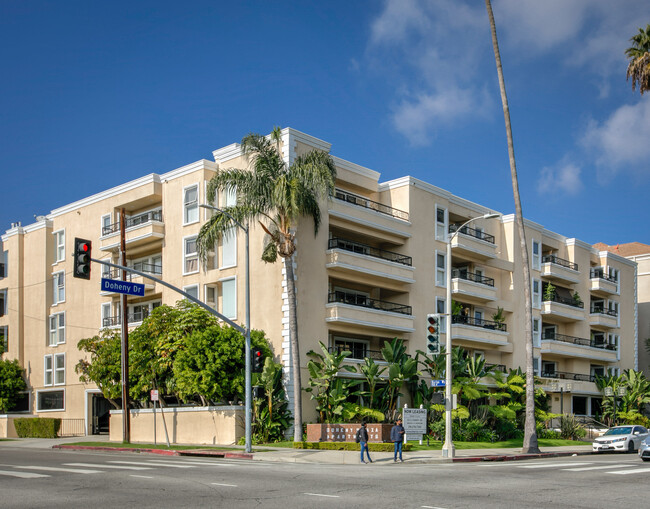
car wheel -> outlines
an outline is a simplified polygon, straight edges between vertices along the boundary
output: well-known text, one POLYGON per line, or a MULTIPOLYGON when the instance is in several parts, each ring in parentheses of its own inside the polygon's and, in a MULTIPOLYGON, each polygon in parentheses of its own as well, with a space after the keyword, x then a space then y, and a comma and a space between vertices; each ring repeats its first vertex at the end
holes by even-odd
POLYGON ((628 447, 628 451, 629 453, 633 453, 635 452, 634 443, 633 441, 630 441, 628 447))

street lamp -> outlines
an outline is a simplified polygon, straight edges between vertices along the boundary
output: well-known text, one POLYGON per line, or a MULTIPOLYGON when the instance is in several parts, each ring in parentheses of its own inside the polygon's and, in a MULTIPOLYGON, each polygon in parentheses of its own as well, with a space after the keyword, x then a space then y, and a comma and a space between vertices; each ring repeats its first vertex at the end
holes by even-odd
POLYGON ((451 270, 451 249, 452 241, 457 234, 468 224, 473 221, 480 219, 487 219, 499 217, 501 215, 494 213, 488 213, 468 220, 464 223, 451 234, 447 233, 446 262, 446 299, 445 303, 446 321, 446 367, 445 372, 446 376, 445 399, 445 440, 442 450, 442 457, 451 458, 455 457, 455 450, 452 438, 452 343, 451 334, 452 314, 451 270))
POLYGON ((251 423, 252 403, 251 370, 251 362, 250 307, 250 285, 249 262, 249 228, 244 226, 231 215, 224 210, 214 206, 201 203, 200 207, 217 211, 227 216, 240 228, 245 232, 245 256, 246 260, 245 267, 246 286, 245 299, 245 397, 245 452, 250 453, 252 449, 251 447, 252 437, 251 423))

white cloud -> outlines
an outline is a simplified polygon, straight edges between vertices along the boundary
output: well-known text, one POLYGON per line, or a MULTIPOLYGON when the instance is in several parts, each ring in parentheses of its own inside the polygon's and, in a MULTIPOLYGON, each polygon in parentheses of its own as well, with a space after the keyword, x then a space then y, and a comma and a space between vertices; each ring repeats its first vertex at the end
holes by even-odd
POLYGON ((634 173, 641 173, 650 175, 650 97, 645 97, 635 104, 622 106, 612 113, 609 118, 602 122, 590 121, 582 138, 582 144, 590 153, 598 166, 598 178, 601 183, 606 183, 618 172, 624 170, 634 173))
POLYGON ((581 172, 581 168, 574 164, 565 160, 552 167, 545 167, 541 170, 538 182, 538 190, 539 194, 558 193, 573 195, 577 195, 582 190, 583 186, 580 176, 581 172))

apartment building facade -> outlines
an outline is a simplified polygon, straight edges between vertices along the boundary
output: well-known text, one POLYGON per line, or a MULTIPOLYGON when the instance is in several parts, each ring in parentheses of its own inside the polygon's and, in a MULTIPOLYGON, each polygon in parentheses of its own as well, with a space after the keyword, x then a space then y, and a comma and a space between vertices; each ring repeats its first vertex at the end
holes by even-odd
MULTIPOLYGON (((452 298, 465 311, 452 319, 452 342, 504 369, 525 366, 523 281, 518 235, 513 214, 474 221, 453 236, 451 261, 446 256, 447 237, 467 220, 495 211, 410 176, 380 183, 380 173, 336 157, 337 185, 333 198, 323 204, 323 220, 317 236, 308 220, 299 226, 293 263, 296 276, 299 332, 303 384, 307 386, 306 352, 317 349, 320 340, 333 350, 344 348, 352 352, 349 363, 362 363, 365 356, 381 360, 379 352, 385 340, 402 338, 410 354, 426 349, 426 315, 445 310, 447 271, 451 271, 452 298), (500 309, 505 320, 493 318, 500 309)), ((214 161, 203 160, 163 174, 152 174, 54 210, 27 227, 15 224, 2 236, 3 266, 0 297, 4 311, 0 324, 6 358, 16 358, 25 367, 29 388, 20 409, 28 413, 84 420, 88 434, 105 404, 96 386, 82 384, 73 367, 85 355, 76 348, 79 339, 97 334, 101 328, 119 326, 119 296, 100 291, 100 277, 118 276, 95 263, 89 281, 73 279, 71 253, 75 236, 93 241, 93 256, 117 263, 119 254, 119 212, 125 210, 127 264, 190 292, 236 322, 243 323, 245 289, 243 233, 235 230, 223 238, 206 264, 201 263, 196 252, 196 236, 211 212, 198 206, 206 201, 206 183, 221 168, 248 166, 238 143, 213 151, 214 161)), ((638 367, 636 263, 616 254, 545 229, 541 224, 525 221, 532 272, 535 369, 551 398, 552 410, 591 415, 599 412, 601 396, 594 383, 595 375, 638 367)), ((283 263, 266 264, 261 261, 264 234, 259 225, 250 225, 251 326, 266 331, 277 359, 286 367, 288 383, 290 360, 288 317, 283 263)), ((156 305, 176 303, 179 295, 149 279, 138 277, 132 280, 146 284, 145 297, 128 297, 128 323, 135 328, 156 305)), ((290 128, 282 130, 282 155, 289 164, 297 155, 313 149, 330 151, 331 144, 290 128)), ((219 196, 214 206, 224 206, 236 201, 236 191, 219 196)), ((302 394, 306 421, 316 419, 312 403, 302 394)))

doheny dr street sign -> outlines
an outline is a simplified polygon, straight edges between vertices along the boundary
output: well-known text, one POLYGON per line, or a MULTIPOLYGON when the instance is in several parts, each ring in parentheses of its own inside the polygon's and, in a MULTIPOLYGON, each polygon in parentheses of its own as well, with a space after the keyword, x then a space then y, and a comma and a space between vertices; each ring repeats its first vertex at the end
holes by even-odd
POLYGON ((125 281, 102 278, 101 281, 101 290, 105 292, 112 292, 136 296, 144 296, 145 292, 145 285, 143 284, 129 282, 125 281))

